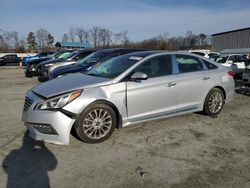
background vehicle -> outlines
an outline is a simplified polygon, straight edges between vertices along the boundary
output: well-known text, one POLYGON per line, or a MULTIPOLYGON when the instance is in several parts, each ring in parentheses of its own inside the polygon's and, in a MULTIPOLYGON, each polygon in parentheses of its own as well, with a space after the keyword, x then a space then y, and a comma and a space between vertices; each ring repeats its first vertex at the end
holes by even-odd
POLYGON ((217 59, 217 62, 226 67, 230 67, 235 73, 235 78, 237 79, 241 79, 242 75, 243 71, 244 72, 246 65, 246 63, 247 59, 241 54, 233 54, 229 55, 225 55, 220 58, 217 59))
POLYGON ((4 65, 10 63, 18 63, 19 59, 18 61, 18 58, 16 54, 8 54, 10 55, 5 55, 1 57, 0 58, 0 65, 4 65))
POLYGON ((22 59, 22 64, 23 66, 27 66, 29 63, 30 62, 33 60, 37 59, 46 58, 54 53, 55 52, 43 52, 39 53, 37 55, 33 56, 27 56, 22 59))
POLYGON ((46 57, 38 58, 31 60, 27 63, 25 72, 25 76, 28 77, 32 77, 33 75, 37 76, 37 71, 36 73, 37 67, 37 65, 42 62, 50 59, 63 59, 69 55, 72 51, 73 50, 61 50, 63 51, 59 51, 52 54, 46 57))
POLYGON ((220 54, 216 52, 209 52, 195 51, 190 51, 190 53, 191 53, 205 57, 211 59, 215 61, 220 57, 220 54))
POLYGON ((51 79, 55 78, 62 75, 70 73, 84 72, 89 70, 94 66, 103 62, 107 60, 120 55, 138 51, 145 51, 141 49, 137 49, 117 48, 110 48, 112 49, 107 49, 99 50, 93 53, 81 60, 76 63, 76 64, 64 66, 59 67, 50 72, 49 77, 51 79))
POLYGON ((94 52, 96 50, 90 49, 85 49, 87 50, 74 51, 68 55, 68 57, 56 59, 49 60, 42 62, 38 64, 37 69, 38 80, 42 82, 47 80, 49 79, 48 74, 53 70, 56 68, 61 66, 73 64, 80 60, 84 58, 88 55, 94 52))
POLYGON ((224 102, 228 102, 232 99, 234 92, 234 83, 231 70, 205 58, 186 53, 174 52, 155 52, 143 51, 119 56, 108 60, 95 67, 85 74, 72 74, 58 78, 45 83, 40 84, 31 89, 26 95, 25 103, 23 111, 23 120, 30 132, 30 136, 36 139, 59 144, 68 144, 72 126, 81 140, 85 142, 94 143, 102 142, 110 136, 116 127, 122 127, 137 123, 181 114, 190 112, 203 111, 210 116, 215 116, 221 112, 224 102))

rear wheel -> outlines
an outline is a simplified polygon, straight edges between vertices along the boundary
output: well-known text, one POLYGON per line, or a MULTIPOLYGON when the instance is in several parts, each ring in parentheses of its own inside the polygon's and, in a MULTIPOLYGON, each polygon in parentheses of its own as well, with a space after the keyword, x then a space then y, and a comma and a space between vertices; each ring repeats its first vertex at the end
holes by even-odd
POLYGON ((89 143, 99 143, 105 140, 109 137, 110 137, 116 127, 117 121, 116 115, 113 109, 109 106, 105 104, 94 104, 86 109, 80 116, 78 121, 75 126, 75 129, 78 136, 82 141, 89 143))
POLYGON ((214 88, 209 92, 207 96, 204 104, 204 108, 203 111, 208 115, 213 117, 220 113, 223 108, 224 102, 224 96, 223 92, 219 89, 218 88, 214 88))

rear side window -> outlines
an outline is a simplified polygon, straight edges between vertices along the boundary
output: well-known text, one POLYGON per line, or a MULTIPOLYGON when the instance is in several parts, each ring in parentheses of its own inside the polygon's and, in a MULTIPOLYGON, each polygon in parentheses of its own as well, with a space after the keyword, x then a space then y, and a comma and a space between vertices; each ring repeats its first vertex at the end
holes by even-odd
POLYGON ((219 68, 217 66, 212 63, 209 62, 205 60, 202 61, 204 62, 206 66, 209 70, 219 68))
POLYGON ((193 72, 198 71, 202 71, 203 69, 203 65, 201 61, 200 62, 199 58, 187 55, 176 55, 176 61, 178 65, 179 69, 179 72, 182 73, 193 72))
POLYGON ((141 65, 138 66, 134 72, 142 72, 146 74, 147 74, 148 78, 160 77, 161 76, 171 75, 172 73, 172 60, 171 55, 165 55, 163 56, 155 57, 147 61, 141 65))

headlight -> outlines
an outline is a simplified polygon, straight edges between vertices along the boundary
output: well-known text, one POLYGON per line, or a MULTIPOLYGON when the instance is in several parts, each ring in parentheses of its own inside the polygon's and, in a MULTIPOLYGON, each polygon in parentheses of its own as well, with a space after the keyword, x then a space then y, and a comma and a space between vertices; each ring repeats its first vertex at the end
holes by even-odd
POLYGON ((56 63, 48 63, 50 64, 45 64, 45 67, 50 67, 54 65, 56 63))
POLYGON ((38 110, 53 110, 61 108, 66 105, 68 104, 77 98, 81 95, 82 90, 78 90, 78 91, 73 92, 61 95, 48 100, 38 104, 35 109, 38 110))

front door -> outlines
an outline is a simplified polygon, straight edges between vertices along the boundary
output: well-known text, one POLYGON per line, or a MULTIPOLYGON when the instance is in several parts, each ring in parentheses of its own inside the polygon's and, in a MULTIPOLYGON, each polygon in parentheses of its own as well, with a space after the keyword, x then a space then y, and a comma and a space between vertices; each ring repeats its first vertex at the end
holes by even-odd
POLYGON ((128 121, 132 123, 133 122, 149 119, 164 115, 170 114, 175 112, 175 109, 177 92, 175 80, 177 76, 172 74, 173 71, 172 66, 172 60, 171 55, 166 55, 162 56, 155 57, 145 62, 137 67, 134 72, 142 72, 148 75, 148 80, 136 81, 127 81, 127 103, 128 121))

